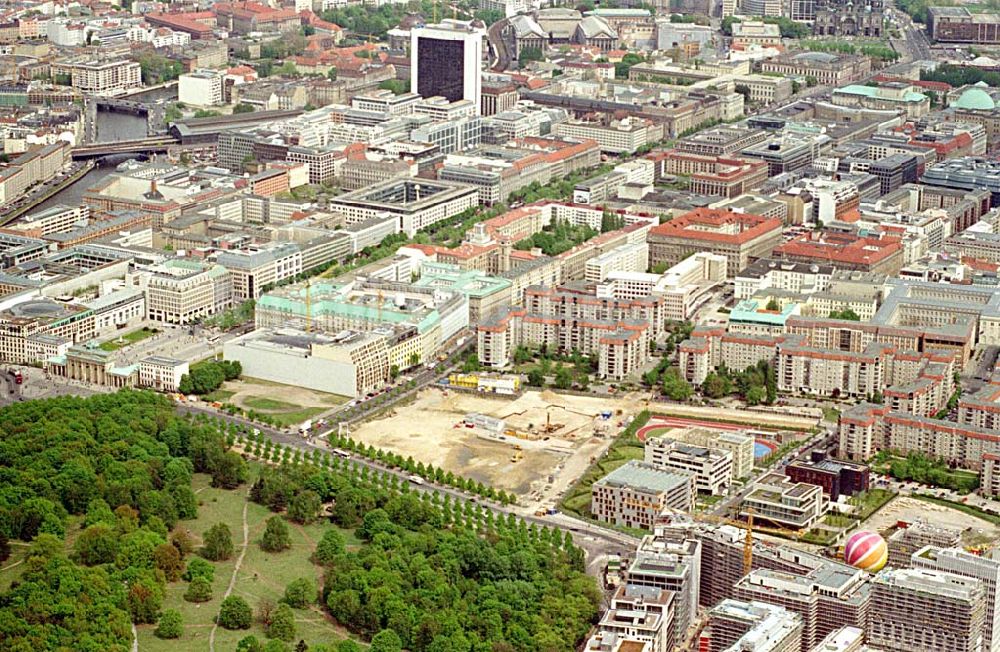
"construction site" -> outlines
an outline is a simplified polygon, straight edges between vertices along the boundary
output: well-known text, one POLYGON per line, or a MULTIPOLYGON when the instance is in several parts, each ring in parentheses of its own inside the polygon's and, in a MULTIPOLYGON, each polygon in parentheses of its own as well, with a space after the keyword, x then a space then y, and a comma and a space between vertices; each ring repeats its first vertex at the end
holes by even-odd
POLYGON ((438 387, 421 391, 407 410, 356 426, 350 434, 358 440, 408 456, 424 463, 455 470, 465 476, 517 494, 528 503, 543 500, 563 490, 585 471, 592 459, 603 452, 627 420, 647 407, 645 398, 637 394, 613 398, 559 394, 549 391, 528 391, 513 399, 438 387))

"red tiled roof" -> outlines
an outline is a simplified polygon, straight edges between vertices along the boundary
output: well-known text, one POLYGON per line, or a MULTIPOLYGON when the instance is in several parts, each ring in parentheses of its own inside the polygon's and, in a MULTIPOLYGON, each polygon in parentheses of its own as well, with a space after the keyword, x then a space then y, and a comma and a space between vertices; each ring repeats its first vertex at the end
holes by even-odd
POLYGON ((744 244, 771 232, 780 232, 782 227, 781 219, 742 213, 735 213, 718 209, 699 208, 650 229, 649 238, 662 237, 671 237, 734 244, 744 244), (734 225, 738 227, 738 233, 721 232, 722 228, 734 225))

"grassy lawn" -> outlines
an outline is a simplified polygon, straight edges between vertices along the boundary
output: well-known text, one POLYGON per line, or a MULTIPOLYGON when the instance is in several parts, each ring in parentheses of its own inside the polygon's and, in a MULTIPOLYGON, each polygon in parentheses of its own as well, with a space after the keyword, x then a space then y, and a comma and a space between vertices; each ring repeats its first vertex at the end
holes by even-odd
POLYGON ((817 545, 826 546, 833 544, 837 537, 837 533, 816 528, 808 531, 800 538, 800 541, 817 545))
POLYGON ((833 422, 839 422, 840 412, 838 409, 829 407, 823 407, 822 409, 824 421, 833 422))
POLYGON ((111 340, 100 344, 99 346, 102 350, 109 351, 115 351, 126 346, 130 345, 153 336, 159 332, 157 329, 152 329, 145 327, 144 328, 122 335, 111 340))
MULTIPOLYGON (((225 522, 232 530, 235 553, 230 561, 214 563, 213 599, 199 605, 182 600, 188 584, 182 580, 167 585, 163 608, 180 610, 184 623, 184 636, 174 641, 161 640, 152 635, 156 625, 139 625, 139 650, 156 652, 195 651, 208 650, 208 639, 224 593, 232 576, 242 541, 242 511, 246 503, 249 544, 232 593, 244 598, 255 610, 260 599, 267 598, 276 601, 283 596, 285 586, 293 580, 302 577, 311 578, 319 591, 322 584, 322 570, 310 562, 309 557, 325 530, 333 525, 323 522, 303 527, 288 521, 292 549, 277 554, 265 553, 258 545, 266 520, 273 514, 264 507, 247 501, 247 486, 231 491, 212 488, 206 475, 195 475, 194 485, 199 501, 199 516, 196 520, 182 522, 198 543, 208 528, 218 522, 225 522)), ((318 604, 308 608, 295 610, 297 630, 295 640, 304 639, 308 645, 344 639, 348 633, 329 619, 318 604)), ((250 630, 230 631, 220 628, 216 632, 216 651, 223 652, 232 651, 240 639, 252 633, 264 642, 263 629, 255 623, 250 630)), ((360 543, 352 531, 341 531, 350 547, 360 543)))
POLYGON ((824 523, 833 527, 844 528, 850 527, 854 522, 854 518, 850 516, 838 514, 829 514, 824 517, 824 523))
POLYGON ((214 402, 224 402, 234 396, 236 392, 222 389, 217 389, 202 397, 205 401, 214 402))
POLYGON ((856 515, 861 521, 867 520, 876 512, 898 495, 893 491, 882 489, 872 489, 868 491, 858 494, 850 499, 850 503, 859 508, 856 515))
POLYGON ((287 412, 283 412, 269 413, 269 416, 280 426, 289 426, 299 424, 320 414, 330 409, 326 407, 309 407, 287 412))
POLYGON ((251 408, 259 410, 272 411, 279 411, 300 409, 303 406, 287 402, 264 397, 252 396, 241 401, 246 408, 251 408))

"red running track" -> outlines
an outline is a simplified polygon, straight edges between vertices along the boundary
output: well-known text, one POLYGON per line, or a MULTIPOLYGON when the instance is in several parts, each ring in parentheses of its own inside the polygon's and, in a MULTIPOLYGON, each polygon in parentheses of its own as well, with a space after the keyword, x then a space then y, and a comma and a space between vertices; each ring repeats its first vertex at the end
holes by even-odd
POLYGON ((640 441, 644 442, 647 435, 650 431, 667 427, 687 427, 696 426, 720 430, 738 431, 746 429, 751 426, 679 417, 655 417, 655 421, 652 421, 638 431, 636 436, 640 441))

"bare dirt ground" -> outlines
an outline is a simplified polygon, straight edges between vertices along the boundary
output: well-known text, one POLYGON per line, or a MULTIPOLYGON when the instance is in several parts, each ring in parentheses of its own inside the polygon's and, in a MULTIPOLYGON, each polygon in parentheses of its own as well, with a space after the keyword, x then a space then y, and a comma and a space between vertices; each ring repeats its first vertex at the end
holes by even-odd
POLYGON ((534 494, 532 502, 541 503, 563 490, 588 467, 592 455, 599 455, 620 429, 618 424, 646 407, 645 399, 637 394, 613 399, 559 394, 549 391, 530 391, 514 398, 465 393, 431 388, 419 393, 414 403, 399 408, 391 416, 362 424, 351 433, 354 438, 472 478, 515 493, 522 497, 534 494), (515 462, 517 440, 506 442, 488 441, 460 423, 471 412, 503 419, 508 427, 521 432, 533 431, 536 439, 522 442, 521 458, 515 462), (595 418, 603 410, 611 410, 613 415, 605 433, 595 437, 595 418), (547 422, 554 426, 548 434, 541 432, 547 422), (551 437, 547 443, 541 440, 542 436, 551 437))
POLYGON ((1000 530, 988 522, 957 510, 904 496, 898 496, 874 515, 858 530, 883 531, 899 521, 912 522, 922 520, 933 525, 955 527, 965 530, 962 538, 971 540, 987 538, 995 542, 1000 536, 1000 530))

